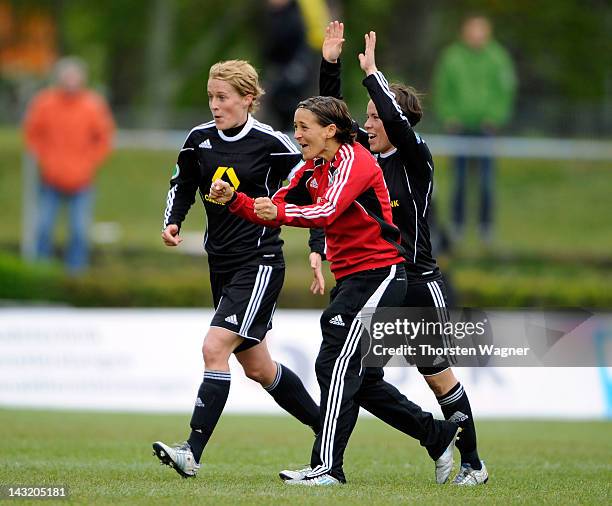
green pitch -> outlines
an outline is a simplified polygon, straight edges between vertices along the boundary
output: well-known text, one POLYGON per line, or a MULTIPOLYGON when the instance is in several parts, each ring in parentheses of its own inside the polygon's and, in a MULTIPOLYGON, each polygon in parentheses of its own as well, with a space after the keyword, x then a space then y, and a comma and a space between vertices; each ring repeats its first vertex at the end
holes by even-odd
MULTIPOLYGON (((151 454, 151 442, 160 439, 171 443, 185 438, 189 416, 0 410, 0 485, 64 485, 69 487, 70 499, 58 501, 44 501, 44 504, 287 504, 462 504, 485 503, 610 504, 612 500, 612 426, 610 422, 485 421, 478 424, 480 451, 490 471, 490 484, 471 489, 435 485, 433 477, 433 464, 416 442, 373 419, 360 419, 346 454, 345 470, 350 484, 342 487, 319 489, 288 488, 277 478, 277 471, 287 467, 299 467, 308 461, 312 437, 300 424, 289 418, 278 416, 226 416, 222 418, 203 459, 204 464, 197 479, 182 480, 171 468, 161 466, 151 454)), ((26 504, 31 502, 19 498, 5 503, 26 504)))

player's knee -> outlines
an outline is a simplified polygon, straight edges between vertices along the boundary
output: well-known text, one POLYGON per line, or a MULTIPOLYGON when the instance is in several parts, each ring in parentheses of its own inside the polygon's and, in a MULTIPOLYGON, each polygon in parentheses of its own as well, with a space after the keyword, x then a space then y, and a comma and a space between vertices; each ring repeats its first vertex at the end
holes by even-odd
POLYGON ((427 378, 427 381, 428 385, 433 393, 436 397, 440 397, 446 393, 444 385, 438 382, 437 382, 431 378, 427 378))
POLYGON ((208 368, 215 368, 220 362, 223 363, 227 361, 227 355, 224 344, 212 339, 205 339, 202 348, 202 352, 205 365, 208 368))
POLYGON ((330 312, 328 307, 322 314, 320 318, 320 324, 323 331, 331 326, 330 320, 333 318, 334 314, 330 312))
POLYGON ((445 375, 441 374, 439 375, 425 376, 426 381, 431 390, 437 398, 447 394, 454 385, 445 375))
POLYGON ((252 380, 262 384, 266 381, 266 372, 264 368, 256 365, 243 365, 244 372, 247 377, 252 380))

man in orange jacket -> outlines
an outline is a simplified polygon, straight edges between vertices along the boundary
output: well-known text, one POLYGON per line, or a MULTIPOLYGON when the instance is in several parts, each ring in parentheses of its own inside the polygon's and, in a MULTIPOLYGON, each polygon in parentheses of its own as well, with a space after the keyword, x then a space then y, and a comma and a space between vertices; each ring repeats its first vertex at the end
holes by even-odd
POLYGON ((87 76, 84 63, 75 58, 66 58, 59 61, 56 67, 56 86, 43 90, 32 100, 25 118, 25 138, 27 147, 37 160, 40 171, 39 215, 36 247, 37 257, 42 259, 50 257, 53 241, 52 234, 59 204, 64 200, 69 206, 70 239, 66 254, 66 261, 69 271, 76 274, 88 265, 88 230, 91 220, 93 197, 93 181, 97 169, 110 152, 114 127, 112 115, 104 99, 97 94, 85 88, 87 76))

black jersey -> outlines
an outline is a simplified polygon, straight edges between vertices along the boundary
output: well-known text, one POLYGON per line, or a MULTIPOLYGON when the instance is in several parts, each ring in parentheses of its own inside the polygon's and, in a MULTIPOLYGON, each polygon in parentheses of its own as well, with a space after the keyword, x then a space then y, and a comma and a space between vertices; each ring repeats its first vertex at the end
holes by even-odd
MULTIPOLYGON (((363 79, 363 83, 366 87, 381 119, 390 142, 396 148, 389 152, 377 155, 378 162, 382 170, 389 191, 394 223, 400 229, 402 244, 406 251, 406 269, 409 276, 424 276, 436 273, 438 269, 432 254, 428 221, 428 216, 433 188, 433 178, 434 168, 431 154, 425 142, 413 129, 398 104, 385 78, 380 71, 363 79)), ((332 64, 323 60, 321 65, 320 84, 320 93, 341 98, 340 73, 340 63, 332 64)), ((365 146, 369 147, 365 133, 362 129, 357 139, 365 146)))
POLYGON ((250 262, 266 258, 272 264, 275 260, 282 261, 282 242, 279 228, 271 228, 251 223, 229 212, 225 205, 214 202, 208 196, 212 182, 220 178, 251 197, 270 197, 279 189, 294 167, 301 162, 301 154, 287 136, 256 120, 249 115, 247 122, 237 134, 230 137, 217 129, 213 120, 192 129, 179 153, 175 172, 170 182, 164 219, 164 228, 170 224, 176 224, 180 227, 198 192, 206 210, 207 226, 204 241, 204 247, 208 255, 211 272, 228 272, 250 262))

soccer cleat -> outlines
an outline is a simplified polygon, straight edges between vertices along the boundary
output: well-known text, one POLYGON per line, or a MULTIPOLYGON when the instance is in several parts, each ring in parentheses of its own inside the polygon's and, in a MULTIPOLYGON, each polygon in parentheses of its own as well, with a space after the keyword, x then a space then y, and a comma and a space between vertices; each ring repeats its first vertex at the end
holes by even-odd
POLYGON ((180 475, 184 478, 195 477, 200 467, 195 458, 187 441, 181 445, 171 447, 159 441, 152 444, 154 454, 162 464, 167 465, 172 468, 180 475))
POLYGON ((286 480, 284 483, 288 485, 311 486, 330 486, 341 485, 342 483, 337 479, 328 474, 323 475, 311 478, 296 479, 286 480))
POLYGON ((309 472, 313 469, 309 466, 299 470, 284 470, 279 472, 279 476, 283 481, 294 480, 300 480, 304 479, 309 472))
POLYGON ((448 446, 440 457, 435 462, 435 471, 436 481, 438 484, 442 484, 446 483, 452 471, 454 462, 454 450, 457 437, 462 428, 458 427, 456 432, 448 446))
POLYGON ((482 469, 478 470, 473 469, 469 464, 462 464, 459 473, 455 477, 452 482, 453 485, 464 486, 473 486, 481 484, 486 484, 488 480, 488 473, 484 461, 481 460, 482 469))

